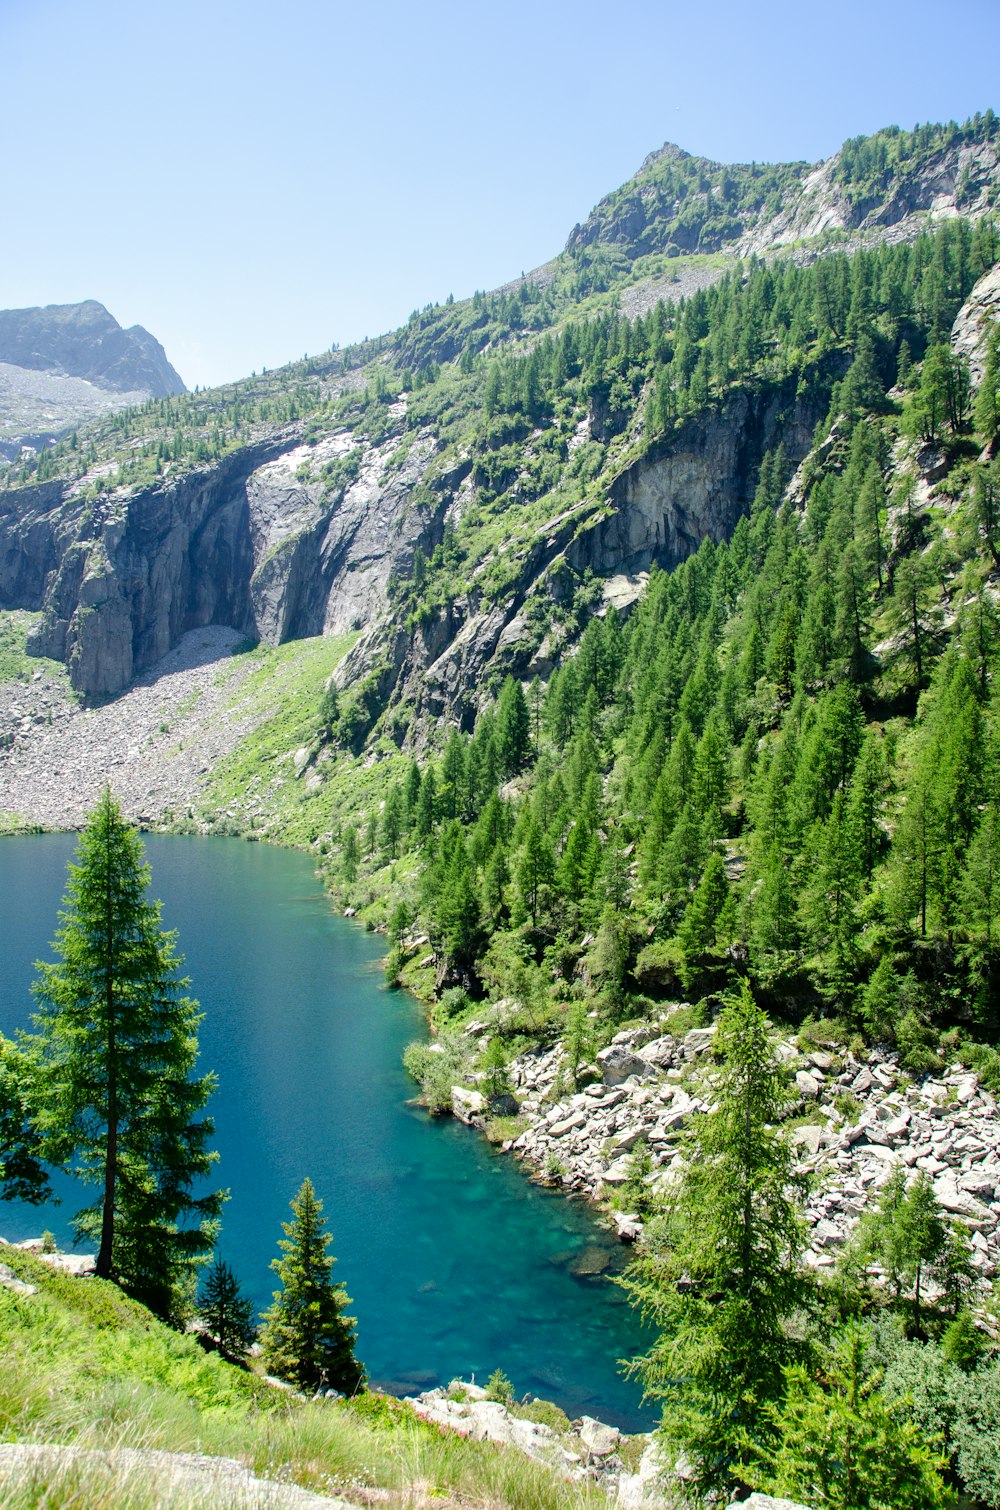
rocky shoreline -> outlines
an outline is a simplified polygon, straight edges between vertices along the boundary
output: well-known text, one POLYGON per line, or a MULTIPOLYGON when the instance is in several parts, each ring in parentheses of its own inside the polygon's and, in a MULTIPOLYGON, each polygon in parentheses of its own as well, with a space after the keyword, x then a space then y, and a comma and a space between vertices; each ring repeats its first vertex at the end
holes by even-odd
MULTIPOLYGON (((789 1129, 799 1173, 812 1177, 805 1214, 811 1235, 805 1261, 819 1269, 831 1268, 865 1210, 874 1203, 896 1167, 927 1172, 943 1212, 965 1228, 971 1244, 971 1261, 984 1290, 1000 1270, 1000 1106, 975 1073, 957 1065, 930 1076, 912 1077, 900 1068, 895 1053, 877 1051, 863 1061, 839 1046, 800 1049, 792 1038, 781 1037, 775 1048, 789 1075, 789 1129)), ((516 1058, 508 1069, 519 1116, 528 1126, 501 1145, 549 1181, 607 1207, 630 1177, 633 1151, 643 1139, 654 1167, 647 1183, 661 1190, 677 1178, 683 1159, 678 1138, 694 1114, 713 1109, 713 1026, 671 1035, 668 1014, 660 1022, 619 1032, 579 1079, 590 1081, 577 1091, 564 1093, 565 1063, 561 1046, 540 1048, 516 1058)), ((456 1086, 454 1108, 463 1120, 480 1125, 487 1119, 483 1095, 456 1086)), ((639 1238, 643 1224, 638 1214, 611 1207, 608 1217, 624 1241, 639 1238)))

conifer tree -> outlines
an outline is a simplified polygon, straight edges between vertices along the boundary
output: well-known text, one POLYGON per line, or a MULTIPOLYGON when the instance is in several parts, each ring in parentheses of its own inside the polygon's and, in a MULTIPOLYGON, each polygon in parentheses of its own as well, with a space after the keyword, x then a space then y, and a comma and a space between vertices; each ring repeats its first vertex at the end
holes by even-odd
POLYGON ((41 1140, 34 1121, 37 1114, 37 1075, 31 1058, 11 1042, 0 1035, 0 1199, 39 1203, 48 1197, 48 1180, 41 1159, 41 1140))
POLYGON ((286 1235, 278 1244, 284 1255, 271 1262, 283 1285, 265 1315, 260 1340, 264 1362, 271 1371, 307 1390, 333 1389, 351 1396, 364 1385, 364 1372, 354 1355, 354 1318, 343 1314, 350 1301, 343 1286, 332 1282, 333 1257, 329 1254, 330 1234, 323 1229, 323 1204, 317 1197, 311 1181, 306 1178, 291 1203, 293 1221, 281 1224, 286 1235))
POLYGON ((186 994, 173 934, 160 927, 160 905, 145 898, 149 875, 138 834, 125 820, 109 788, 105 789, 83 832, 70 876, 55 945, 60 961, 39 966, 33 1054, 37 1066, 43 1154, 48 1161, 71 1168, 84 1182, 99 1185, 98 1200, 75 1218, 77 1232, 99 1240, 95 1273, 113 1279, 164 1317, 174 1317, 183 1307, 191 1268, 210 1248, 223 1193, 194 1194, 216 1157, 208 1149, 213 1124, 202 1115, 215 1081, 211 1075, 196 1079, 198 1007, 186 994))
POLYGON ((803 1351, 786 1326, 790 1315, 809 1301, 810 1284, 800 1265, 802 1226, 794 1196, 793 1155, 785 1137, 773 1129, 785 1100, 784 1078, 768 1040, 768 1021, 744 982, 721 1016, 715 1042, 724 1064, 714 1093, 718 1110, 696 1118, 686 1139, 682 1177, 666 1194, 663 1212, 647 1228, 645 1240, 625 1279, 633 1301, 659 1329, 658 1340, 633 1365, 649 1394, 665 1403, 660 1431, 672 1447, 686 1451, 699 1492, 731 1488, 731 1468, 744 1432, 755 1437, 763 1425, 766 1404, 780 1400, 784 1385, 782 1370, 803 1351))
POLYGON ((531 751, 531 715, 521 684, 512 677, 508 677, 502 688, 496 714, 495 729, 496 747, 502 775, 508 777, 516 775, 522 771, 528 762, 531 751))
POLYGON ((944 1510, 951 1502, 941 1477, 947 1462, 915 1421, 907 1417, 904 1402, 887 1402, 878 1389, 878 1377, 867 1364, 865 1334, 859 1323, 852 1323, 837 1339, 818 1378, 799 1364, 787 1370, 785 1399, 766 1403, 763 1414, 773 1433, 774 1442, 746 1439, 740 1474, 750 1484, 771 1494, 834 1510, 944 1510))
POLYGON ((976 429, 986 445, 991 445, 1000 432, 1000 324, 994 323, 989 334, 985 367, 976 397, 974 411, 976 429))
POLYGON ((937 1201, 930 1176, 921 1170, 908 1186, 905 1171, 897 1165, 881 1193, 877 1207, 863 1216, 846 1260, 847 1264, 879 1263, 898 1301, 905 1288, 912 1288, 913 1320, 917 1330, 921 1324, 921 1286, 926 1270, 940 1260, 946 1246, 947 1228, 937 1201))
POLYGON ((243 1358, 256 1335, 256 1328, 253 1323, 254 1307, 252 1300, 242 1294, 238 1279, 231 1267, 217 1257, 203 1277, 198 1296, 198 1310, 209 1332, 226 1352, 237 1358, 243 1358))

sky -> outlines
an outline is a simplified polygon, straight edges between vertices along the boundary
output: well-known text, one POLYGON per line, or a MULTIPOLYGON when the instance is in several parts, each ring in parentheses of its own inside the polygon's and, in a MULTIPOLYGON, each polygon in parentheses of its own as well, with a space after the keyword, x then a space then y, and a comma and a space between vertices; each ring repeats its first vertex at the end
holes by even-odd
POLYGON ((142 324, 158 338, 188 386, 219 383, 396 327, 418 306, 496 286, 558 253, 574 224, 666 140, 719 161, 824 159, 846 138, 891 124, 957 119, 999 104, 1000 1, 842 0, 821 7, 790 0, 637 3, 584 0, 512 0, 500 7, 448 0, 354 0, 179 0, 154 5, 128 0, 0 0, 0 138, 5 144, 6 233, 0 236, 0 308, 99 299, 123 325, 142 324))

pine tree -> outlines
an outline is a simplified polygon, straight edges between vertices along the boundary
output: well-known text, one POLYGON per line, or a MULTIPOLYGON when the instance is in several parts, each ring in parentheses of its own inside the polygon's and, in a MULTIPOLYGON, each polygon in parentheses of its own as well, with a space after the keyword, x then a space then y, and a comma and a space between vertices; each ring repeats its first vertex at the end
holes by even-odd
POLYGON ((502 776, 506 778, 520 773, 529 761, 531 750, 531 715, 521 684, 512 677, 508 677, 502 688, 497 709, 495 725, 495 740, 502 776))
POLYGON ((567 1075, 575 1092, 579 1087, 579 1074, 581 1065, 588 1059, 592 1048, 590 1025, 586 1004, 583 1000, 576 1000, 570 1006, 567 1014, 563 1044, 563 1054, 562 1069, 567 1075))
POLYGON ((183 1292, 195 1265, 210 1248, 223 1193, 194 1194, 216 1159, 207 1147, 213 1125, 203 1114, 215 1077, 192 1078, 197 1052, 198 1004, 183 994, 188 982, 178 976, 181 961, 175 950, 176 936, 160 927, 160 905, 145 899, 149 876, 139 838, 106 788, 82 835, 69 880, 55 946, 60 962, 41 965, 34 989, 38 1005, 32 1053, 37 1066, 44 1155, 102 1191, 96 1202, 76 1217, 77 1232, 100 1240, 95 1273, 113 1279, 161 1315, 174 1317, 184 1305, 183 1292), (194 1226, 180 1227, 185 1217, 194 1217, 194 1226))
POLYGON ((323 1228, 323 1205, 307 1177, 291 1203, 294 1221, 282 1224, 286 1236, 278 1244, 285 1256, 274 1259, 271 1265, 281 1279, 282 1289, 274 1292, 274 1302, 265 1315, 260 1340, 264 1362, 271 1371, 307 1390, 332 1389, 351 1396, 364 1385, 364 1371, 354 1356, 354 1319, 343 1313, 350 1300, 343 1286, 332 1283, 333 1258, 328 1252, 332 1237, 323 1228))
POLYGON ((846 1259, 847 1265, 876 1263, 882 1268, 897 1301, 905 1288, 912 1289, 913 1317, 915 1328, 921 1326, 921 1286, 925 1271, 941 1258, 946 1245, 947 1229, 930 1177, 922 1170, 908 1186, 905 1172, 897 1165, 881 1193, 877 1208, 863 1216, 846 1259))
POLYGON ((256 1335, 256 1328, 253 1322, 254 1310, 253 1302, 242 1294, 238 1280, 232 1268, 217 1257, 203 1277, 198 1296, 198 1309, 207 1329, 224 1351, 237 1358, 243 1358, 256 1335))
POLYGON ((555 875, 555 865, 550 845, 540 826, 533 816, 529 815, 523 847, 516 869, 516 881, 520 903, 523 913, 530 917, 533 928, 537 925, 539 916, 546 904, 547 897, 555 875))
POLYGON ((976 430, 986 445, 991 445, 1000 431, 1000 325, 994 324, 989 334, 985 366, 975 402, 974 410, 976 430))
POLYGON ((781 1398, 784 1368, 802 1351, 787 1327, 788 1318, 809 1300, 810 1284, 801 1267, 802 1225, 794 1197, 793 1156, 786 1139, 773 1128, 785 1102, 784 1078, 768 1040, 768 1021, 744 983, 720 1017, 715 1043, 724 1058, 720 1080, 713 1090, 718 1110, 696 1118, 686 1138, 681 1180, 667 1192, 663 1214, 653 1221, 625 1282, 633 1301, 660 1330, 650 1350, 632 1364, 649 1394, 665 1403, 660 1431, 675 1449, 683 1449, 693 1463, 694 1484, 700 1492, 730 1487, 733 1458, 744 1433, 755 1436, 764 1418, 764 1406, 781 1398))

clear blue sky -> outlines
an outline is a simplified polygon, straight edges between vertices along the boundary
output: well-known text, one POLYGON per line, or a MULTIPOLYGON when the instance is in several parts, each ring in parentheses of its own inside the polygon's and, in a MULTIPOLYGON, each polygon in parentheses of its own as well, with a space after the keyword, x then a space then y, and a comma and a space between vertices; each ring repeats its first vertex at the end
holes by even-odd
POLYGON ((850 136, 889 124, 964 117, 990 105, 999 110, 1000 2, 972 0, 950 7, 924 0, 793 0, 597 4, 590 0, 513 0, 492 7, 447 0, 342 4, 340 0, 174 0, 168 5, 125 0, 0 0, 0 139, 4 140, 6 229, 0 247, 0 307, 99 298, 123 324, 142 323, 156 335, 189 385, 217 382, 396 326, 416 305, 496 285, 557 253, 574 223, 666 140, 722 161, 825 158, 850 136))

